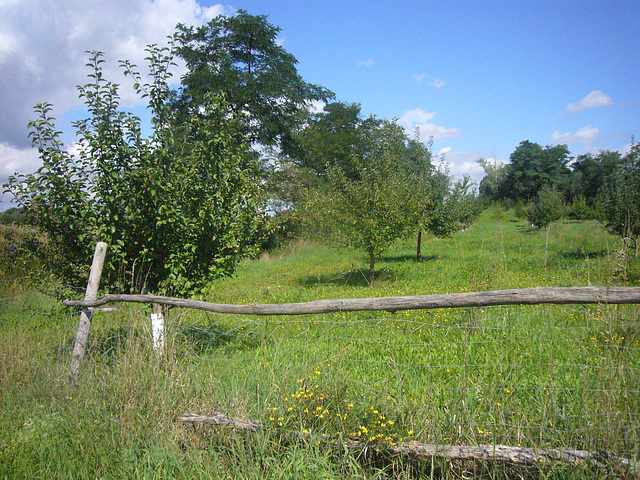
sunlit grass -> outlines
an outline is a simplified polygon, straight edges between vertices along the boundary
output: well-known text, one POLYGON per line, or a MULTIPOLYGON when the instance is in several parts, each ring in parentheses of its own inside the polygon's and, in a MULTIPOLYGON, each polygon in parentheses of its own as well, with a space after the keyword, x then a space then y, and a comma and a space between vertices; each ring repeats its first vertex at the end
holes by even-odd
MULTIPOLYGON (((365 463, 356 453, 335 452, 334 444, 348 438, 381 446, 412 440, 444 444, 505 444, 518 446, 586 449, 637 458, 640 432, 638 306, 523 306, 400 312, 338 312, 333 314, 280 317, 233 316, 172 309, 167 315, 167 349, 162 357, 151 349, 147 306, 124 305, 118 313, 96 313, 81 385, 70 389, 65 378, 77 319, 50 299, 33 294, 0 304, 0 478, 280 478, 355 477, 418 476, 419 468, 395 459, 392 476, 386 465, 365 463), (186 426, 176 421, 184 411, 206 415, 214 411, 253 419, 265 425, 259 434, 230 433, 186 426)), ((531 230, 507 213, 485 212, 474 227, 447 239, 429 238, 422 248, 425 261, 415 263, 413 239, 398 243, 380 258, 373 288, 366 285, 364 255, 303 241, 241 264, 234 277, 213 282, 201 298, 226 303, 276 303, 325 299, 463 292, 539 286, 637 285, 633 262, 623 278, 611 255, 620 245, 595 222, 558 223, 546 231, 531 230)))

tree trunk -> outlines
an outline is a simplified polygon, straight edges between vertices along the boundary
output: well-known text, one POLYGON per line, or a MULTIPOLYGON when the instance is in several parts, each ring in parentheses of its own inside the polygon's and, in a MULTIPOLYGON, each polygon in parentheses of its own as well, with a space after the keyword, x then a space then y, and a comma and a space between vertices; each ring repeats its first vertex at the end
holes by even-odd
POLYGON ((422 260, 421 249, 422 231, 420 230, 418 231, 417 244, 417 251, 416 258, 417 262, 421 262, 422 260))
POLYGON ((370 266, 369 269, 369 286, 372 287, 374 282, 375 262, 375 255, 372 250, 369 253, 370 266))

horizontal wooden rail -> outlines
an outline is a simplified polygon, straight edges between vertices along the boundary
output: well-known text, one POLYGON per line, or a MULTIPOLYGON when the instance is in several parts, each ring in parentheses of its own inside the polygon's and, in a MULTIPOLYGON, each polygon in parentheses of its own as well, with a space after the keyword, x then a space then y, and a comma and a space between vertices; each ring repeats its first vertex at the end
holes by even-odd
POLYGON ((107 303, 118 302, 152 303, 171 306, 196 309, 219 313, 265 315, 294 315, 366 310, 394 312, 408 310, 445 308, 478 307, 504 305, 565 304, 640 304, 640 287, 595 287, 539 287, 519 289, 463 293, 353 299, 321 300, 301 303, 273 304, 260 304, 256 303, 247 305, 219 304, 201 301, 151 295, 128 295, 108 294, 96 301, 78 301, 66 300, 62 303, 68 306, 87 307, 98 307, 107 303))

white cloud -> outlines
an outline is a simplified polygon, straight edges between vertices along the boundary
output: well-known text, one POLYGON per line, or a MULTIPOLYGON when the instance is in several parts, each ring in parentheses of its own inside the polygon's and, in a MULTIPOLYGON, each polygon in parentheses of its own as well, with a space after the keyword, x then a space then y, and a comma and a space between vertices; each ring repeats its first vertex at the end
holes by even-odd
POLYGON ((632 144, 630 143, 628 143, 617 149, 617 150, 622 156, 626 156, 631 150, 632 144))
MULTIPOLYGON (((447 83, 443 80, 438 78, 433 78, 433 80, 428 84, 438 89, 442 88, 447 83)), ((411 76, 415 82, 419 84, 423 82, 428 76, 427 74, 421 73, 415 73, 411 76)))
MULTIPOLYGON (((174 32, 176 24, 201 25, 220 14, 229 15, 233 13, 232 9, 223 5, 201 6, 198 0, 120 0, 100 1, 70 0, 28 0, 0 1, 0 180, 3 184, 13 172, 30 173, 39 166, 38 157, 30 147, 27 126, 28 121, 34 119, 33 106, 40 102, 48 102, 54 105, 53 115, 58 118, 57 129, 65 129, 59 119, 65 112, 81 104, 75 85, 87 83, 87 50, 105 51, 104 77, 121 85, 120 94, 123 105, 133 106, 141 102, 128 79, 124 79, 117 60, 127 59, 139 66, 144 75, 147 53, 143 49, 149 44, 166 44, 167 36, 174 32)), ((181 71, 179 66, 174 77, 176 81, 181 71)))
POLYGON ((45 101, 54 104, 56 117, 80 103, 75 86, 86 82, 86 50, 99 50, 104 52, 107 63, 103 65, 106 78, 122 85, 120 93, 124 104, 140 101, 119 69, 117 61, 125 58, 142 67, 145 63, 145 46, 152 43, 165 44, 167 36, 173 33, 176 24, 201 25, 219 14, 229 14, 233 11, 221 5, 202 7, 197 0, 113 0, 105 2, 78 0, 22 0, 9 2, 0 2, 0 141, 18 148, 25 148, 29 145, 26 123, 33 118, 32 109, 34 104, 45 101))
POLYGON ((571 103, 567 106, 567 110, 573 113, 582 111, 593 108, 602 107, 608 106, 613 104, 613 101, 610 96, 599 90, 594 90, 581 100, 576 103, 571 103))
POLYGON ((432 138, 436 140, 441 138, 462 136, 463 134, 459 129, 453 128, 446 128, 427 121, 433 119, 437 112, 427 112, 420 108, 417 108, 406 112, 403 116, 398 119, 398 124, 404 127, 406 132, 411 136, 417 128, 419 132, 419 137, 421 141, 426 143, 432 138))
POLYGON ((416 83, 422 83, 422 82, 426 77, 427 75, 423 73, 414 73, 412 76, 412 77, 416 83))
POLYGON ((357 61, 357 65, 360 66, 367 68, 370 68, 376 63, 372 60, 374 59, 369 58, 369 59, 357 61))
MULTIPOLYGON (((41 163, 39 157, 38 151, 34 148, 20 149, 15 148, 5 143, 0 143, 0 187, 8 181, 8 177, 18 172, 26 174, 31 173, 38 169, 41 163)), ((3 193, 4 187, 0 191, 0 211, 10 207, 11 195, 3 193)))
POLYGON ((466 152, 468 151, 455 151, 448 147, 441 149, 439 155, 444 161, 448 168, 449 172, 456 180, 461 178, 465 175, 469 175, 474 182, 479 185, 480 182, 485 175, 483 168, 476 162, 480 158, 484 158, 492 163, 501 164, 508 163, 504 160, 498 160, 493 157, 484 155, 480 152, 476 151, 466 152))
POLYGON ((0 143, 0 183, 5 184, 9 176, 17 172, 26 173, 32 173, 39 167, 40 163, 39 157, 37 149, 32 148, 24 149, 17 149, 5 143, 0 143))
POLYGON ((445 81, 441 79, 436 78, 429 84, 432 86, 436 88, 437 89, 439 89, 446 85, 446 83, 445 81))
POLYGON ((420 131, 421 138, 431 138, 431 137, 435 140, 442 138, 449 137, 458 137, 463 135, 462 131, 456 128, 447 128, 437 125, 433 123, 425 123, 417 126, 420 131))
POLYGON ((554 144, 565 144, 569 145, 574 144, 588 144, 595 136, 599 134, 600 129, 589 125, 579 129, 576 133, 562 133, 558 130, 554 131, 551 137, 551 142, 554 144))
POLYGON ((404 126, 405 124, 410 125, 427 122, 427 121, 433 119, 437 112, 427 112, 420 108, 417 108, 412 110, 405 112, 401 118, 400 117, 399 123, 404 126))
POLYGON ((308 102, 307 106, 310 112, 315 114, 318 113, 322 113, 324 110, 325 105, 326 107, 326 102, 325 102, 321 100, 313 100, 309 102, 308 102))

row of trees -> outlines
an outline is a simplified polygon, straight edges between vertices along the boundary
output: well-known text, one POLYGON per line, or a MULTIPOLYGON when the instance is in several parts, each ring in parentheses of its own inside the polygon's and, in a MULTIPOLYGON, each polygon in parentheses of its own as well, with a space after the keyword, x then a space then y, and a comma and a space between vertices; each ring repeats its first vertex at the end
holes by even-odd
MULTIPOLYGON (((314 101, 330 101, 334 96, 328 89, 305 82, 296 71, 296 60, 275 41, 279 30, 265 19, 242 11, 232 17, 219 16, 203 27, 178 25, 172 44, 168 48, 148 47, 149 78, 142 77, 134 64, 122 61, 123 74, 133 78, 138 94, 147 100, 152 113, 152 136, 144 138, 140 119, 120 108, 118 86, 104 77, 102 53, 90 52, 88 82, 78 90, 90 116, 73 124, 77 131, 77 153, 69 153, 56 127, 50 103, 36 105, 37 119, 30 123, 33 146, 38 147, 43 165, 34 175, 13 175, 5 186, 24 210, 28 219, 48 235, 43 257, 67 282, 82 283, 96 241, 107 241, 111 250, 105 270, 106 283, 116 290, 185 293, 198 290, 215 277, 231 274, 240 258, 256 253, 270 229, 269 208, 294 210, 296 221, 304 222, 305 229, 368 254, 372 280, 375 258, 398 237, 425 230, 447 236, 458 225, 457 205, 469 205, 468 182, 452 190, 450 176, 434 167, 430 148, 411 138, 394 122, 362 117, 358 104, 328 103, 321 114, 310 114, 309 105, 314 101), (187 71, 177 89, 169 86, 170 68, 176 55, 186 63, 187 71)), ((466 207, 465 221, 472 217, 466 207)))
POLYGON ((509 163, 500 165, 492 164, 482 158, 478 161, 485 171, 485 176, 479 186, 480 195, 492 201, 510 200, 514 202, 529 202, 534 200, 543 189, 553 189, 559 191, 567 201, 582 197, 593 207, 603 185, 623 159, 619 152, 603 151, 596 155, 588 153, 572 159, 566 145, 549 146, 543 147, 536 143, 523 140, 511 155, 509 163))
POLYGON ((281 199, 282 203, 299 206, 298 211, 308 231, 314 231, 338 243, 365 252, 369 259, 369 280, 373 282, 376 258, 398 238, 418 232, 417 259, 421 260, 420 245, 423 230, 441 236, 449 235, 457 228, 460 218, 457 207, 461 196, 452 191, 450 176, 433 165, 430 147, 415 139, 411 139, 395 121, 381 120, 374 117, 362 118, 360 105, 335 102, 327 105, 323 112, 312 116, 297 137, 300 147, 299 156, 280 157, 290 178, 283 182, 299 186, 290 197, 281 199))
POLYGON ((561 218, 564 205, 571 205, 572 215, 577 218, 600 218, 611 232, 620 235, 628 245, 637 249, 637 240, 640 233, 640 146, 632 140, 630 151, 625 155, 612 151, 602 151, 596 155, 589 153, 571 159, 566 145, 544 147, 529 141, 522 142, 511 155, 509 164, 498 165, 480 158, 479 163, 485 171, 485 176, 479 186, 479 194, 488 201, 506 201, 521 205, 528 205, 527 218, 539 228, 561 218))

